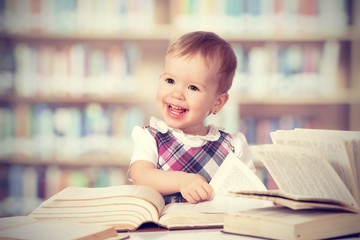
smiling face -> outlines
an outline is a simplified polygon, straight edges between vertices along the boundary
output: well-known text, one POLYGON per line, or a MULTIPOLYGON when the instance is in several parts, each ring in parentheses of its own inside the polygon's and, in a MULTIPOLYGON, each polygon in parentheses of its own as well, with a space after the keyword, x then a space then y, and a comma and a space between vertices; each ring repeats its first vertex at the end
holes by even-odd
POLYGON ((216 79, 218 68, 214 63, 207 65, 201 55, 197 54, 190 57, 188 56, 176 57, 172 55, 168 55, 165 60, 164 70, 160 78, 160 82, 158 88, 156 100, 158 109, 167 125, 170 127, 182 130, 185 133, 195 135, 206 135, 207 129, 204 125, 205 118, 213 111, 219 111, 226 102, 228 98, 228 93, 217 93, 218 87, 216 79))

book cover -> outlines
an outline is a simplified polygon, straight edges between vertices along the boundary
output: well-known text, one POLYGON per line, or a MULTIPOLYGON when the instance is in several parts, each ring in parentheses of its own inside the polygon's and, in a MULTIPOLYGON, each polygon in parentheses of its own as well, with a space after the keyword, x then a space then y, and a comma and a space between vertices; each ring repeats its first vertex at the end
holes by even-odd
POLYGON ((247 210, 235 213, 226 214, 224 218, 224 226, 223 231, 226 233, 232 233, 267 238, 280 239, 284 239, 288 240, 293 239, 320 239, 337 237, 359 233, 360 231, 360 214, 338 211, 332 211, 315 209, 309 210, 293 210, 285 207, 281 207, 272 207, 247 210))

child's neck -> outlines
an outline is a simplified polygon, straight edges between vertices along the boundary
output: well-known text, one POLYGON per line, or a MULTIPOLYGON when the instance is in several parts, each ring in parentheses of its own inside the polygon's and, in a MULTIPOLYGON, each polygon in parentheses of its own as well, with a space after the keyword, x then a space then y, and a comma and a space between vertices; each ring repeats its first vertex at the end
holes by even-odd
POLYGON ((209 128, 208 126, 204 126, 200 129, 195 131, 186 131, 182 130, 185 134, 192 135, 206 136, 208 134, 209 128))

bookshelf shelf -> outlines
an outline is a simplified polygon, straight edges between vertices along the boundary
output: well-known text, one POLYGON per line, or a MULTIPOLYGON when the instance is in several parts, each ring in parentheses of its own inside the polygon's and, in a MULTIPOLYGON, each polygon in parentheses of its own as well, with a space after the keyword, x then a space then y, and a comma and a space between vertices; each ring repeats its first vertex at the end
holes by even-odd
POLYGON ((308 106, 315 105, 335 105, 348 104, 359 103, 359 98, 349 90, 348 94, 340 94, 329 97, 324 97, 320 96, 316 97, 315 96, 311 97, 273 97, 255 98, 243 96, 237 98, 235 97, 232 99, 239 104, 254 105, 260 104, 265 105, 310 105, 308 106))
POLYGON ((24 156, 22 157, 6 158, 0 159, 0 165, 13 165, 38 166, 58 166, 71 168, 75 167, 79 168, 86 167, 114 167, 127 168, 129 163, 129 162, 120 159, 128 159, 130 156, 109 157, 111 156, 89 156, 73 159, 67 159, 69 160, 61 159, 62 160, 46 159, 40 160, 36 157, 28 157, 24 156))
MULTIPOLYGON (((149 96, 144 96, 128 95, 108 97, 96 96, 81 96, 77 97, 67 96, 48 96, 26 97, 21 97, 11 95, 13 96, 0 96, 0 102, 17 103, 29 103, 33 104, 40 103, 64 103, 85 104, 90 102, 94 102, 104 104, 145 104, 154 100, 149 96)), ((325 104, 323 105, 332 104, 351 104, 360 103, 360 98, 356 92, 352 91, 348 91, 347 94, 339 94, 329 97, 318 96, 318 97, 269 97, 254 98, 250 96, 231 96, 230 100, 239 104, 245 104, 249 105, 256 104, 270 105, 274 104, 279 105, 296 105, 301 104, 314 105, 325 104)))
POLYGON ((157 26, 154 30, 142 32, 136 31, 123 31, 119 33, 107 33, 103 34, 99 33, 48 33, 44 32, 36 33, 4 33, 0 34, 0 38, 5 39, 9 39, 15 41, 35 40, 50 41, 65 41, 69 40, 84 41, 168 41, 170 38, 169 34, 171 25, 163 25, 161 26, 157 26))
POLYGON ((14 96, 0 97, 0 102, 19 103, 28 103, 32 104, 41 103, 61 103, 65 104, 67 103, 72 104, 70 103, 77 104, 85 104, 93 102, 103 104, 138 104, 145 103, 152 100, 147 96, 143 96, 125 95, 123 96, 108 97, 84 96, 75 97, 57 96, 50 96, 28 97, 22 97, 14 96))
POLYGON ((301 34, 299 33, 291 35, 285 35, 282 33, 277 34, 273 33, 268 35, 258 35, 252 34, 248 35, 234 34, 225 34, 223 37, 229 41, 233 41, 256 42, 320 42, 333 40, 334 41, 351 41, 354 37, 350 33, 340 34, 331 34, 327 35, 323 34, 311 34, 307 33, 301 34))
MULTIPOLYGON (((126 31, 118 33, 107 33, 103 34, 95 33, 70 33, 72 34, 50 33, 1 33, 0 38, 15 41, 35 40, 50 41, 64 41, 68 40, 87 41, 171 41, 185 33, 187 31, 180 31, 173 28, 170 23, 166 25, 161 25, 150 31, 145 32, 131 31, 126 31)), ((360 35, 354 31, 350 30, 348 32, 339 34, 306 33, 286 34, 282 33, 256 34, 218 33, 225 39, 231 42, 233 41, 254 42, 320 42, 333 40, 334 41, 350 41, 359 39, 360 35)))

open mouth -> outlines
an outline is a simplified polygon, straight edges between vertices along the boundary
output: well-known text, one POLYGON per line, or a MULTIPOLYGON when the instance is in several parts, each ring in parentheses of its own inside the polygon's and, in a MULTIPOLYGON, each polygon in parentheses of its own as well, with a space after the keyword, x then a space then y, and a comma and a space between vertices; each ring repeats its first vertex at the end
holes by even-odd
POLYGON ((177 115, 181 115, 187 112, 188 111, 190 110, 183 108, 176 106, 175 106, 168 104, 168 108, 171 113, 177 115))

